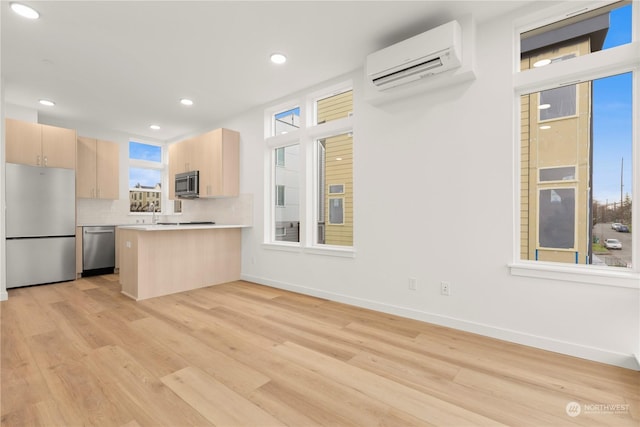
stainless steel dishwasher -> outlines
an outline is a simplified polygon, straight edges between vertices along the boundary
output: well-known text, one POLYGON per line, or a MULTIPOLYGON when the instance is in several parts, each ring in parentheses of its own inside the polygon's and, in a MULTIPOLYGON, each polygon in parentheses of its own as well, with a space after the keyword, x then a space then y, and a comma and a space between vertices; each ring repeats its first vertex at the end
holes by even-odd
POLYGON ((85 226, 83 229, 83 238, 82 242, 83 248, 83 276, 87 275, 106 274, 113 273, 115 266, 115 226, 85 226))

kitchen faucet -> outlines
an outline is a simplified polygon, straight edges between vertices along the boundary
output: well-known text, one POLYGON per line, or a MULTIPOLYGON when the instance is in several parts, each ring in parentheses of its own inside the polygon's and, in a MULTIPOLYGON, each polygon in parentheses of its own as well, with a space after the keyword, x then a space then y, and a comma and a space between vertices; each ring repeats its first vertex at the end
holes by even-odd
POLYGON ((149 206, 149 209, 152 213, 152 224, 156 224, 157 219, 156 216, 155 204, 152 201, 149 206))

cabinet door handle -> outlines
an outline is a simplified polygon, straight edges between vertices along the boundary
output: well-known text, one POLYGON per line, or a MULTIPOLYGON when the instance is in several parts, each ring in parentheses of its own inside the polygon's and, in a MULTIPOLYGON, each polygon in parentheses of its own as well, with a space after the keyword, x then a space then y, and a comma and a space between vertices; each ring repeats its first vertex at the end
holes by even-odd
POLYGON ((46 167, 48 163, 48 157, 46 156, 44 156, 44 166, 46 167))
POLYGON ((40 166, 41 162, 41 156, 39 155, 37 155, 37 159, 36 164, 38 166, 40 166))

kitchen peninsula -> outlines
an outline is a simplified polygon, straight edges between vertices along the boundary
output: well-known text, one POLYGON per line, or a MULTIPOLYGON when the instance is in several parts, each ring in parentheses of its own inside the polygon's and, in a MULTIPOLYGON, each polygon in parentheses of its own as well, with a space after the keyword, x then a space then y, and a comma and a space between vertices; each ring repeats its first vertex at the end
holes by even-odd
POLYGON ((122 293, 136 300, 141 300, 232 281, 240 279, 241 237, 241 228, 247 226, 239 225, 186 224, 165 225, 156 224, 152 225, 119 226, 119 253, 120 283, 122 287, 122 293))

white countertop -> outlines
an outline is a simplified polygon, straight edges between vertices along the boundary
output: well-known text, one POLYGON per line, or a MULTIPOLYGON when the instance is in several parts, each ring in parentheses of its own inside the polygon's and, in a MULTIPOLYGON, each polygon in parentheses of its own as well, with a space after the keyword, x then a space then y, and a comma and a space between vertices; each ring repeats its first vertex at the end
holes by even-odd
POLYGON ((242 228, 252 227, 250 225, 228 224, 182 224, 178 225, 170 224, 172 225, 153 224, 155 225, 147 224, 136 224, 132 225, 122 225, 117 227, 123 229, 146 231, 162 231, 183 230, 206 229, 242 228))

